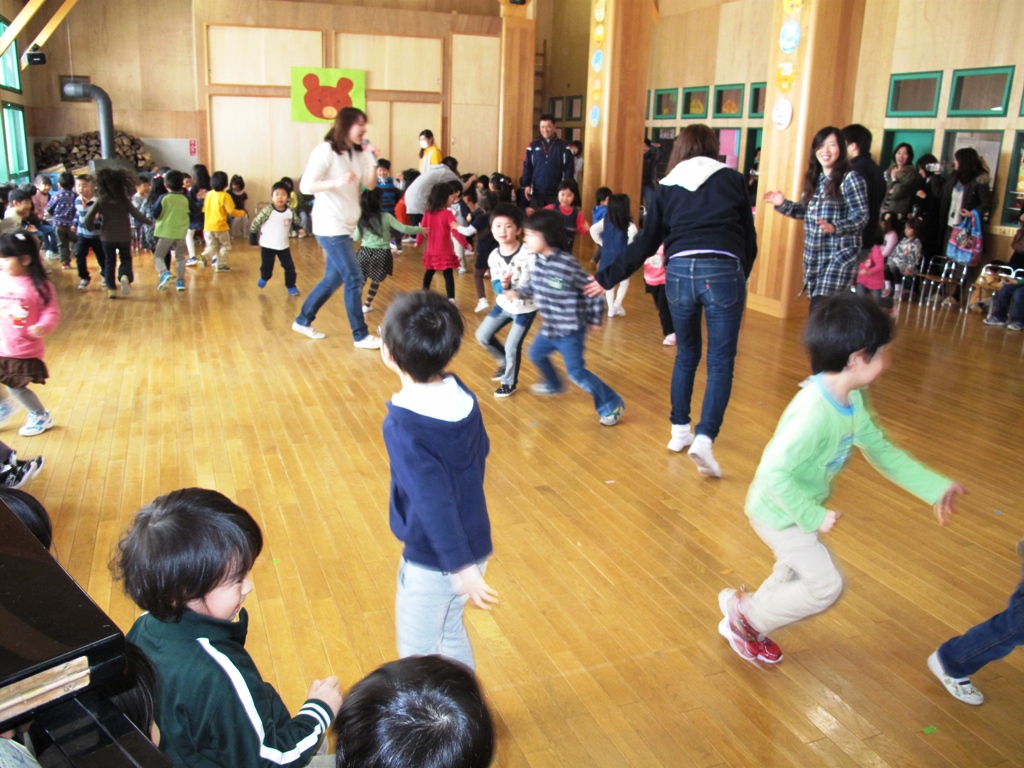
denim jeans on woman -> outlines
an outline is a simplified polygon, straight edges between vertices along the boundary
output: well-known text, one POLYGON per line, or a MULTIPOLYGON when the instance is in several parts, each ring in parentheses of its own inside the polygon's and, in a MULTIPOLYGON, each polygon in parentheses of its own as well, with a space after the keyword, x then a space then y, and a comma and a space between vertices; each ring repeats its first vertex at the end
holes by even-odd
POLYGON ((727 257, 699 258, 678 257, 669 259, 666 268, 666 294, 676 336, 677 350, 671 386, 671 424, 684 425, 691 423, 691 401, 696 370, 700 361, 703 347, 701 319, 703 313, 708 332, 707 377, 700 422, 692 432, 714 440, 718 435, 731 392, 735 355, 746 295, 746 281, 740 261, 727 257))
POLYGON ((317 240, 325 252, 326 262, 325 275, 310 293, 303 305, 296 322, 306 327, 313 323, 320 309, 343 284, 346 311, 355 341, 360 341, 369 334, 362 311, 362 288, 364 279, 353 248, 351 236, 342 236, 317 236, 317 240))

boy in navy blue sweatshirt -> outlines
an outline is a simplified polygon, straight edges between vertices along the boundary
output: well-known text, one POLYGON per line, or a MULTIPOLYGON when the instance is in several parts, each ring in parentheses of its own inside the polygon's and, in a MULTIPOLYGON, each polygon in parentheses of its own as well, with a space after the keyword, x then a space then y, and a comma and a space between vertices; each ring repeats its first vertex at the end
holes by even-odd
POLYGON ((475 668, 474 658, 462 614, 468 599, 484 610, 497 601, 497 593, 484 582, 483 574, 492 546, 483 482, 489 442, 476 398, 455 375, 443 373, 459 348, 465 327, 456 307, 439 294, 427 291, 398 295, 386 314, 381 329, 383 363, 400 377, 402 389, 392 397, 382 429, 391 469, 390 529, 404 545, 398 578, 396 605, 397 643, 400 656, 441 654, 475 668))

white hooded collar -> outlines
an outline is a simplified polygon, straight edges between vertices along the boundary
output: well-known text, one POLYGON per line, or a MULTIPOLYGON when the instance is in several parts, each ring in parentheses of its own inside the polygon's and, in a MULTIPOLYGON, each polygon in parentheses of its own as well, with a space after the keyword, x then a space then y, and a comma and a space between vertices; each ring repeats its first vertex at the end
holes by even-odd
POLYGON ((729 167, 714 159, 701 156, 680 162, 675 167, 660 183, 667 186, 681 186, 691 192, 696 191, 706 180, 719 171, 729 167))

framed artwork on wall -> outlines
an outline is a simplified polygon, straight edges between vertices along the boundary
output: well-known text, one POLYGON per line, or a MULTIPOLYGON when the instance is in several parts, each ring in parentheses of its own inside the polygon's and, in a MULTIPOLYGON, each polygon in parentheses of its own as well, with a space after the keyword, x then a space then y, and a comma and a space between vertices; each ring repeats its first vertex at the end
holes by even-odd
POLYGON ((742 110, 745 84, 732 84, 730 85, 716 85, 714 92, 714 103, 713 118, 736 118, 742 116, 742 110))
POLYGON ((707 117, 708 111, 709 86, 695 87, 683 88, 681 117, 684 119, 702 119, 707 117))
POLYGON ((553 115, 556 121, 562 120, 564 117, 564 100, 560 97, 549 98, 548 107, 548 112, 553 115))
POLYGON ((564 119, 568 121, 577 121, 582 120, 583 114, 583 96, 571 96, 565 98, 566 106, 566 114, 564 119))
POLYGON ((678 89, 659 89, 654 91, 653 108, 653 119, 676 119, 678 115, 678 89))
POLYGON ((750 118, 763 118, 765 113, 765 107, 767 86, 766 82, 756 82, 751 84, 750 91, 749 111, 748 113, 750 118))

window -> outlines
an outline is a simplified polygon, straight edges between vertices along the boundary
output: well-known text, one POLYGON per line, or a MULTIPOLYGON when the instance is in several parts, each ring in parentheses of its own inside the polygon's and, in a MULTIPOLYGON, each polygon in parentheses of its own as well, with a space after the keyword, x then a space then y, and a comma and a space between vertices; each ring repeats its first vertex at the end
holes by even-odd
POLYGON ((675 119, 678 115, 678 89, 661 89, 654 92, 654 119, 675 119))
POLYGON ((947 115, 954 116, 1002 117, 1007 115, 1008 101, 1014 70, 1013 66, 962 70, 954 70, 947 115))
POLYGON ((763 118, 765 113, 766 91, 766 82, 751 83, 749 111, 749 117, 754 118, 763 118))
POLYGON ((736 84, 732 85, 723 85, 715 86, 713 118, 741 117, 744 92, 744 84, 736 84))
POLYGON ((706 118, 708 114, 708 108, 709 86, 684 88, 682 100, 682 112, 681 117, 687 119, 706 118))
POLYGON ((941 71, 901 74, 891 75, 886 117, 935 117, 938 113, 939 96, 943 75, 941 71))
POLYGON ((29 170, 29 161, 24 108, 20 105, 3 102, 3 114, 4 138, 6 150, 8 180, 19 184, 31 181, 29 170))
POLYGON ((564 116, 564 100, 560 97, 550 97, 548 104, 548 112, 553 115, 556 122, 562 120, 564 116))
POLYGON ((1018 226, 1021 213, 1021 206, 1024 199, 1024 165, 1021 160, 1024 155, 1024 131, 1018 131, 1015 136, 1014 146, 1012 154, 1003 206, 999 223, 1003 226, 1018 226))
MULTIPOLYGON (((21 93, 20 66, 16 40, 0 58, 0 88, 21 93)), ((9 22, 0 15, 0 36, 8 29, 9 22)))
POLYGON ((583 96, 571 96, 565 98, 565 108, 566 114, 564 119, 570 121, 577 121, 582 120, 583 114, 583 96))

